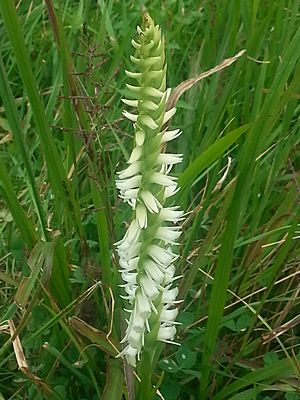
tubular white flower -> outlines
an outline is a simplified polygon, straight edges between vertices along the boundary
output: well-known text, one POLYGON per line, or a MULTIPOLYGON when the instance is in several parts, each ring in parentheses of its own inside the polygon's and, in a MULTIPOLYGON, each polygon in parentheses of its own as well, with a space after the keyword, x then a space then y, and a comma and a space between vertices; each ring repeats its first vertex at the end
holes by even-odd
POLYGON ((177 241, 181 233, 179 224, 183 219, 183 212, 177 207, 166 206, 166 201, 178 191, 177 178, 169 175, 172 167, 182 161, 182 154, 164 153, 165 144, 181 135, 180 129, 167 131, 166 127, 176 111, 175 107, 167 110, 167 103, 171 90, 166 88, 166 67, 164 51, 164 43, 159 27, 155 25, 149 15, 145 14, 142 26, 137 28, 139 38, 131 42, 135 50, 135 55, 130 57, 136 71, 124 71, 131 81, 126 85, 133 99, 122 99, 123 103, 135 109, 133 113, 124 110, 123 115, 133 122, 135 134, 135 144, 128 161, 128 167, 118 173, 116 183, 121 198, 131 206, 133 211, 133 218, 123 238, 116 243, 119 259, 121 276, 124 282, 121 286, 127 295, 121 297, 128 301, 131 306, 126 310, 130 315, 125 335, 122 341, 126 345, 119 356, 125 356, 129 364, 136 367, 136 361, 139 357, 149 332, 153 341, 153 332, 158 332, 155 340, 171 342, 176 334, 175 319, 178 313, 176 297, 178 293, 178 288, 171 288, 172 282, 176 279, 174 263, 179 256, 172 250, 178 245, 177 241))
POLYGON ((168 341, 173 340, 174 337, 176 333, 176 329, 175 326, 163 326, 159 328, 158 336, 158 340, 163 341, 168 341))

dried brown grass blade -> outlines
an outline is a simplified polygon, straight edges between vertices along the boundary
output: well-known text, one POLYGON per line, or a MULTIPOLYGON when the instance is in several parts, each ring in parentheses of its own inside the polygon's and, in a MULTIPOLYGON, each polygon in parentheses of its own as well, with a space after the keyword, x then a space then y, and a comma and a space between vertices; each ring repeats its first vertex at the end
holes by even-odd
POLYGON ((172 92, 169 98, 167 105, 167 109, 170 109, 176 106, 176 103, 183 93, 189 89, 197 83, 203 79, 208 77, 228 67, 239 59, 247 50, 242 50, 234 56, 230 58, 225 59, 222 63, 207 71, 200 74, 193 78, 188 79, 179 84, 172 92))
POLYGON ((15 334, 16 332, 16 328, 13 320, 8 320, 8 324, 11 338, 13 338, 12 343, 15 355, 19 369, 43 392, 49 394, 52 392, 49 386, 40 378, 32 373, 30 370, 25 357, 22 346, 19 336, 15 334))

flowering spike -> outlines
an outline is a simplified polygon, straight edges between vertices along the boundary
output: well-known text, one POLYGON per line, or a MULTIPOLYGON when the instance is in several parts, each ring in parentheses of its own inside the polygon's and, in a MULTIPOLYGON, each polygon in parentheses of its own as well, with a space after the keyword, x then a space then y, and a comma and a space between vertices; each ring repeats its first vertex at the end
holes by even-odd
POLYGON ((181 233, 179 224, 183 219, 183 212, 177 207, 166 206, 166 200, 178 191, 176 178, 168 175, 173 165, 182 162, 182 154, 164 153, 164 143, 171 141, 180 135, 180 130, 167 131, 165 127, 175 113, 175 108, 168 110, 166 106, 170 93, 166 86, 166 67, 164 51, 164 43, 159 27, 155 25, 149 15, 145 14, 141 28, 137 27, 139 37, 131 42, 136 50, 135 56, 131 56, 136 72, 126 71, 127 76, 136 80, 136 86, 126 84, 135 100, 121 99, 125 104, 137 109, 136 115, 124 110, 123 115, 133 122, 135 133, 135 145, 127 162, 129 166, 119 173, 116 185, 120 192, 120 197, 131 205, 133 212, 132 220, 123 238, 116 244, 119 258, 121 276, 124 282, 123 286, 126 296, 120 296, 129 302, 126 310, 129 314, 128 326, 122 342, 126 345, 120 354, 125 356, 129 364, 135 366, 146 340, 171 342, 176 334, 175 319, 178 313, 176 297, 179 289, 170 287, 176 278, 174 263, 179 256, 172 250, 178 245, 177 241, 181 233))

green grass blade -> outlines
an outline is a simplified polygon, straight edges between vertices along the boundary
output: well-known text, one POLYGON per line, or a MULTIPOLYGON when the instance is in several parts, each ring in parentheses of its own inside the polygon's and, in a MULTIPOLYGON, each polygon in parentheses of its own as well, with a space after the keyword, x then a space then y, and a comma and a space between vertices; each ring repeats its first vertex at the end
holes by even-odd
MULTIPOLYGON (((237 380, 225 388, 215 395, 214 400, 220 400, 231 399, 228 396, 233 394, 250 385, 258 384, 261 382, 267 382, 270 384, 276 381, 286 377, 290 377, 294 376, 295 372, 291 365, 290 359, 282 359, 282 360, 275 362, 271 365, 264 367, 258 369, 245 375, 245 376, 237 380)), ((300 356, 295 357, 295 362, 299 364, 300 356)))
POLYGON ((66 211, 67 219, 69 223, 74 223, 74 217, 77 223, 77 213, 72 214, 72 194, 65 173, 64 167, 60 158, 52 136, 49 127, 43 104, 37 88, 35 79, 32 72, 25 44, 14 3, 10 0, 4 0, 0 2, 0 8, 3 19, 16 59, 19 69, 20 74, 29 98, 36 124, 36 128, 47 164, 50 183, 56 197, 56 203, 57 211, 60 209, 59 200, 62 202, 66 211))
POLYGON ((194 160, 186 169, 181 175, 179 179, 179 185, 183 191, 191 186, 200 173, 211 164, 233 144, 239 139, 239 137, 249 129, 249 125, 247 124, 232 131, 225 136, 220 139, 213 144, 194 160))
POLYGON ((7 170, 3 162, 0 157, 0 188, 2 191, 5 200, 16 224, 20 232, 22 237, 29 249, 33 248, 37 240, 35 231, 34 227, 32 223, 21 206, 15 193, 14 188, 9 177, 7 170))
POLYGON ((29 155, 24 140, 24 135, 16 106, 6 73, 3 63, 1 53, 0 55, 0 92, 2 95, 4 106, 9 124, 14 134, 14 137, 28 176, 28 182, 32 198, 40 224, 43 236, 45 240, 49 240, 49 235, 45 219, 44 212, 39 194, 37 189, 29 155))

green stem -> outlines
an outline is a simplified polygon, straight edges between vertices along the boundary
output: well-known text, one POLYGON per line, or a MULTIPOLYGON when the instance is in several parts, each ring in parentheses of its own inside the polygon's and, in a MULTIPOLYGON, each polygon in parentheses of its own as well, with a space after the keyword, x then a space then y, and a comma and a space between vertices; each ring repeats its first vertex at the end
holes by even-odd
POLYGON ((139 384, 138 391, 137 400, 153 400, 155 396, 155 389, 153 388, 152 381, 153 361, 153 357, 155 353, 155 348, 145 347, 142 354, 142 358, 140 363, 139 374, 141 381, 139 384))

